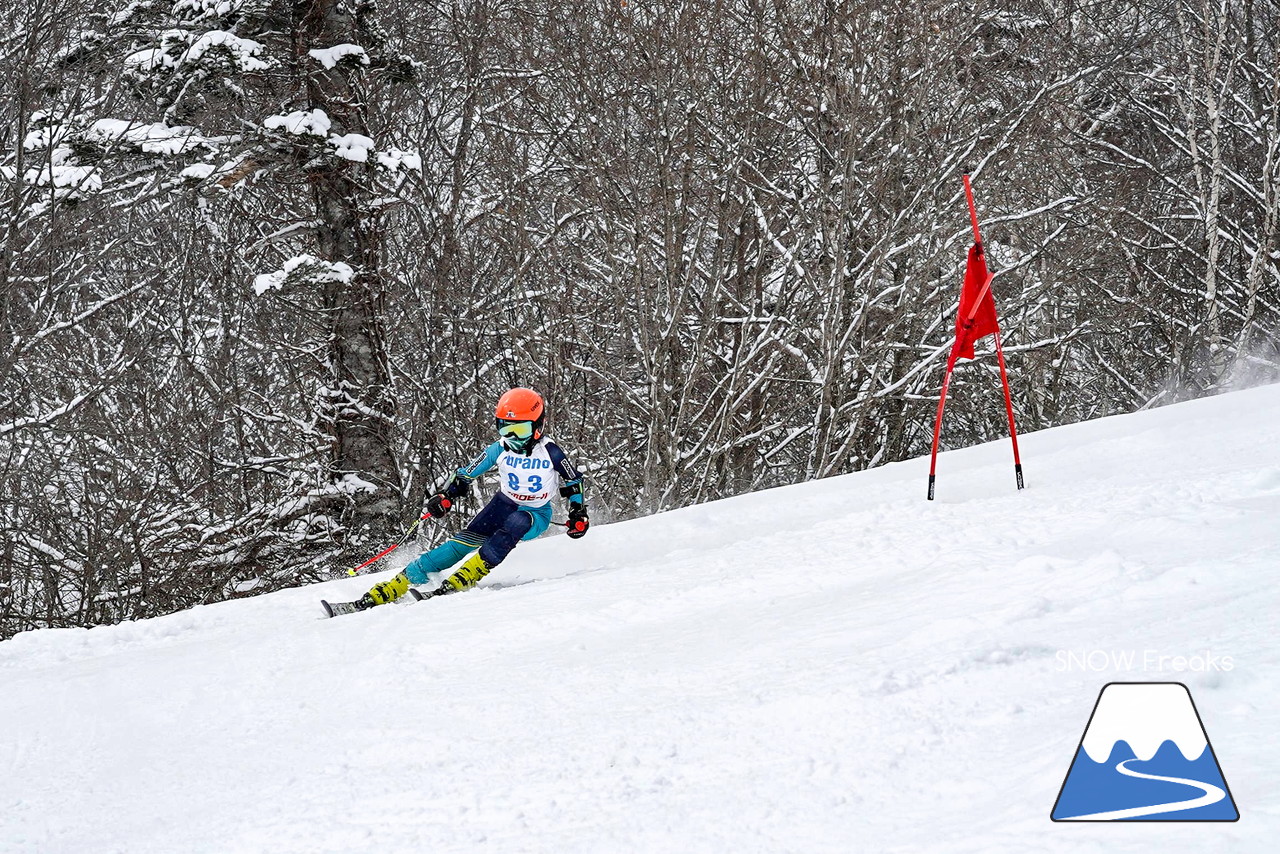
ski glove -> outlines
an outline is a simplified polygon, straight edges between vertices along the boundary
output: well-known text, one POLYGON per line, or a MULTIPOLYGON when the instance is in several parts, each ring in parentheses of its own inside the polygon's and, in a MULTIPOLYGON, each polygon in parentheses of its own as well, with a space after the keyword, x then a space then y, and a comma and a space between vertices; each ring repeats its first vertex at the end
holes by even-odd
POLYGON ((467 495, 473 480, 472 478, 467 478, 456 472, 444 486, 441 493, 448 499, 455 499, 463 497, 467 495))
POLYGON ((441 492, 430 497, 426 503, 426 507, 429 515, 434 518, 443 518, 452 507, 453 502, 441 492))
POLYGON ((589 526, 589 520, 586 512, 584 508, 575 507, 569 511, 569 518, 567 524, 567 533, 570 538, 578 539, 584 536, 589 526))

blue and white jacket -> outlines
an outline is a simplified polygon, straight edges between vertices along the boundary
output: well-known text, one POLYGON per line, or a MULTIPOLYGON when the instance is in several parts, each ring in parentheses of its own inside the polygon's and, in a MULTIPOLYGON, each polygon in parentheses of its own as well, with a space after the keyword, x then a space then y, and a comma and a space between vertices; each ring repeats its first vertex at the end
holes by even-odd
POLYGON ((448 497, 459 497, 467 492, 474 480, 497 466, 501 490, 503 494, 522 506, 533 508, 543 507, 549 503, 553 491, 559 486, 559 492, 572 505, 585 510, 582 476, 558 445, 545 436, 535 443, 527 454, 507 451, 500 442, 492 443, 470 464, 458 470, 446 490, 448 497))

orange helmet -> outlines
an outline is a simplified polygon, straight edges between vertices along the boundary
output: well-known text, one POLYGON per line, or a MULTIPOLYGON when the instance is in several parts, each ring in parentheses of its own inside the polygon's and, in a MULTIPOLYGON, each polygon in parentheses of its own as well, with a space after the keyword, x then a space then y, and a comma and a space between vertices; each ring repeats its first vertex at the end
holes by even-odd
POLYGON ((541 438, 541 431, 545 414, 545 403, 540 394, 528 388, 518 387, 509 390, 501 396, 495 408, 495 417, 500 427, 503 422, 532 422, 534 429, 534 440, 541 438))

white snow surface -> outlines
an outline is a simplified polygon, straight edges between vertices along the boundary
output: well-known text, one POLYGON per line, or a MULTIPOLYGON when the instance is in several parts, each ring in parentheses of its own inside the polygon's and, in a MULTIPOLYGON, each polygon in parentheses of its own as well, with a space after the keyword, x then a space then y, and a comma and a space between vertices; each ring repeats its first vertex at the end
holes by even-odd
POLYGON ((317 599, 353 599, 391 570, 110 627, 28 632, 0 645, 0 851, 9 852, 725 852, 1271 852, 1280 836, 1280 592, 1280 385, 1022 436, 1027 490, 1016 491, 1007 440, 940 456, 937 502, 925 502, 927 458, 592 529, 582 541, 557 535, 522 545, 473 592, 324 620, 317 599), (1189 687, 1242 818, 1236 823, 1053 824, 1048 817, 1100 690, 1111 681, 1182 681, 1189 687), (1068 666, 1092 650, 1131 668, 1068 666), (1146 661, 1201 661, 1185 671, 1140 666, 1146 661))

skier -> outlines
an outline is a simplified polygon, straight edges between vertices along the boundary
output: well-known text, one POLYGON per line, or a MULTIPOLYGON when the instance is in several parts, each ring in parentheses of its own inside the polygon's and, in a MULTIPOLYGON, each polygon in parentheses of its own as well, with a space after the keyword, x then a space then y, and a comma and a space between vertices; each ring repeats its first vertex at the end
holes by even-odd
POLYGON ((531 389, 517 387, 503 393, 494 410, 499 439, 488 446, 471 464, 454 472, 443 488, 426 502, 426 510, 434 519, 446 516, 455 501, 468 493, 473 482, 497 465, 501 489, 462 531, 419 557, 394 578, 376 585, 356 603, 359 611, 400 598, 414 585, 426 583, 429 573, 446 571, 474 551, 431 595, 460 591, 473 587, 509 554, 519 541, 534 539, 547 529, 552 518, 551 494, 558 478, 560 495, 568 502, 568 535, 575 540, 585 535, 589 525, 582 477, 558 445, 544 435, 545 404, 541 395, 531 389))

